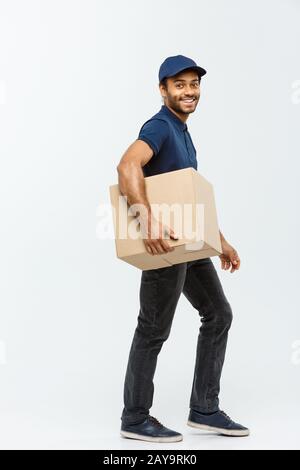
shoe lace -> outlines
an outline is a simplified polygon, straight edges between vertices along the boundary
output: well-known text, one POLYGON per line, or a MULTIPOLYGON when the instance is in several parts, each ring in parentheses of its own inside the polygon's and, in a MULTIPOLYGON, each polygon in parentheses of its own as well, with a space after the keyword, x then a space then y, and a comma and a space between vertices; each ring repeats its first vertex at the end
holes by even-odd
POLYGON ((161 428, 162 427, 163 427, 162 423, 154 417, 153 416, 149 416, 149 421, 150 421, 156 426, 161 428))

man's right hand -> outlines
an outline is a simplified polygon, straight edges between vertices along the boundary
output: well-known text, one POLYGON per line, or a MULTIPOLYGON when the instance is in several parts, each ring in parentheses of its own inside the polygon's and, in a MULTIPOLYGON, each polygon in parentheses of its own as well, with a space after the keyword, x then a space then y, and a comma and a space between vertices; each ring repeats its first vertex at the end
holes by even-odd
POLYGON ((170 238, 174 240, 178 240, 178 239, 171 228, 159 221, 152 215, 151 215, 148 220, 144 218, 140 219, 140 223, 143 239, 146 249, 149 254, 154 255, 166 253, 174 251, 174 247, 171 247, 165 238, 170 238))

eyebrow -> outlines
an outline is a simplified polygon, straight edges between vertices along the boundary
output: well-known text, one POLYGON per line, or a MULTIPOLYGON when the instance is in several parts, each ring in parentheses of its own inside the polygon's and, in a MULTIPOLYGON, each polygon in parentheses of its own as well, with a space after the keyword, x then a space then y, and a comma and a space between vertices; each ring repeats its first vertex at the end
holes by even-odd
MULTIPOLYGON (((173 83, 180 81, 186 82, 186 80, 182 79, 177 79, 173 80, 175 82, 173 83)), ((197 78, 192 80, 191 81, 191 82, 200 81, 199 78, 197 78)))

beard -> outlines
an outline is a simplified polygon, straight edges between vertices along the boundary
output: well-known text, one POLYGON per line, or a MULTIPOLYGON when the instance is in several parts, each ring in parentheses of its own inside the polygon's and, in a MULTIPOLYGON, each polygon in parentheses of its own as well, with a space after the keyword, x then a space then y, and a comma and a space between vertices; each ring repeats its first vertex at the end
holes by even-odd
POLYGON ((168 94, 167 96, 168 100, 168 105, 176 112, 182 114, 188 115, 194 112, 197 106, 200 97, 196 97, 196 99, 190 107, 186 106, 182 100, 182 98, 174 98, 168 94))

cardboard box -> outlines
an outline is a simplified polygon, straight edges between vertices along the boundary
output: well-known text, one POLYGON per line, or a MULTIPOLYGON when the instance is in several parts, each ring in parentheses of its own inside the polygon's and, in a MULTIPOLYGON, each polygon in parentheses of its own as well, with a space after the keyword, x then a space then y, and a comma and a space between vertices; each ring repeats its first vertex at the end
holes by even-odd
POLYGON ((212 185, 193 168, 187 168, 145 178, 146 193, 152 208, 157 210, 156 214, 163 222, 172 227, 179 240, 166 239, 168 243, 176 249, 171 252, 155 255, 149 254, 146 250, 142 236, 139 232, 139 223, 137 217, 131 214, 127 199, 121 193, 118 185, 109 186, 113 214, 115 241, 117 257, 143 270, 162 268, 184 262, 220 255, 222 251, 213 189, 212 185))

